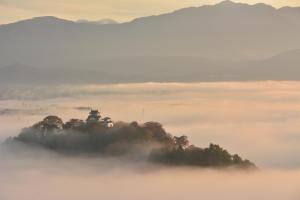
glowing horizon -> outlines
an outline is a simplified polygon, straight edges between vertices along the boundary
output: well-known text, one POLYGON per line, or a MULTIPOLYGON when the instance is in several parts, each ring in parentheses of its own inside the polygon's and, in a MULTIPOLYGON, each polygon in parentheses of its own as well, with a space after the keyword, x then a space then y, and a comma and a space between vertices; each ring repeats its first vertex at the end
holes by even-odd
MULTIPOLYGON (((118 2, 114 2, 107 0, 95 1, 97 0, 64 0, 57 2, 46 0, 34 1, 36 0, 29 0, 25 2, 18 0, 0 0, 0 8, 1 12, 0 17, 0 24, 4 24, 39 16, 54 16, 65 19, 72 20, 86 19, 91 20, 99 20, 104 18, 108 18, 123 22, 132 20, 139 17, 162 14, 187 7, 196 7, 204 5, 212 5, 221 2, 221 0, 188 0, 184 1, 172 0, 168 1, 148 0, 144 0, 143 2, 136 0, 119 0, 118 2)), ((271 0, 232 0, 236 2, 251 4, 262 3, 268 4, 278 8, 287 6, 296 7, 300 6, 300 0, 277 0, 279 1, 271 0)))

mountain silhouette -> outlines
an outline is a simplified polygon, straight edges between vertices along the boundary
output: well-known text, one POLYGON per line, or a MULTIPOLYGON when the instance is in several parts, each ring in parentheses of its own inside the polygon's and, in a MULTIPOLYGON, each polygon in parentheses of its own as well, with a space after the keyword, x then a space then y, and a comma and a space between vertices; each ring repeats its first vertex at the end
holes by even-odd
MULTIPOLYGON (((82 73, 86 74, 87 81, 98 82, 158 81, 215 81, 227 79, 234 80, 257 79, 268 80, 273 78, 280 79, 295 79, 294 71, 287 74, 285 67, 300 64, 294 59, 288 59, 283 66, 275 67, 280 76, 280 71, 285 72, 285 76, 273 77, 269 74, 262 75, 257 68, 252 68, 259 71, 251 72, 253 77, 243 74, 244 66, 261 62, 265 64, 267 59, 274 59, 273 56, 294 50, 300 49, 300 8, 285 7, 280 9, 264 4, 251 5, 226 1, 215 5, 186 8, 165 14, 139 18, 127 23, 98 25, 93 23, 78 23, 49 16, 45 17, 40 17, 0 26, 0 69, 19 64, 23 66, 31 66, 41 71, 41 76, 51 71, 54 77, 47 77, 55 83, 59 76, 60 70, 64 71, 72 79, 78 80, 82 73), (104 78, 103 74, 110 74, 104 78), (260 77, 255 77, 256 73, 260 77)), ((69 78, 61 78, 68 82, 69 78)))

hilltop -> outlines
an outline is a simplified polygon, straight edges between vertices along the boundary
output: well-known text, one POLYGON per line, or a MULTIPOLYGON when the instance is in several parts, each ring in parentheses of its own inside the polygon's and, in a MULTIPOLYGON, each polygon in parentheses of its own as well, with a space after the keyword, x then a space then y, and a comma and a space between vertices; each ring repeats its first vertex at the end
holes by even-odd
POLYGON ((20 143, 30 145, 40 146, 49 150, 68 155, 93 155, 107 157, 120 157, 130 159, 141 159, 153 163, 171 166, 187 166, 204 167, 225 168, 230 167, 248 169, 256 168, 254 164, 248 160, 244 160, 237 154, 232 155, 226 150, 215 144, 211 144, 206 148, 202 148, 191 145, 186 136, 174 136, 166 132, 162 125, 156 122, 149 122, 142 124, 135 122, 128 123, 124 122, 113 122, 109 117, 101 118, 99 111, 91 111, 86 121, 78 119, 72 119, 65 123, 58 116, 48 116, 41 121, 28 128, 23 129, 19 135, 6 141, 6 144, 16 144, 20 143))

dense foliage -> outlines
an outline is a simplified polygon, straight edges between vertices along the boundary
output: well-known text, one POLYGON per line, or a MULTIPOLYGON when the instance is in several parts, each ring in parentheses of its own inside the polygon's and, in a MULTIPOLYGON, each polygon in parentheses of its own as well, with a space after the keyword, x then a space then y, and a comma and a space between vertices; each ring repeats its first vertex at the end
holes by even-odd
POLYGON ((115 123, 113 127, 107 127, 100 123, 86 123, 81 120, 76 119, 72 119, 64 124, 61 119, 55 116, 49 116, 42 121, 37 123, 30 127, 23 130, 14 140, 20 142, 38 145, 63 153, 87 153, 98 154, 104 156, 127 156, 132 157, 137 156, 143 156, 150 161, 163 164, 172 165, 180 165, 210 167, 228 167, 232 166, 246 168, 256 168, 249 160, 244 160, 237 155, 232 155, 217 145, 212 144, 207 148, 202 149, 189 144, 188 138, 184 136, 179 137, 173 136, 165 131, 161 124, 154 122, 148 122, 141 125, 136 122, 129 123, 119 122, 115 123))

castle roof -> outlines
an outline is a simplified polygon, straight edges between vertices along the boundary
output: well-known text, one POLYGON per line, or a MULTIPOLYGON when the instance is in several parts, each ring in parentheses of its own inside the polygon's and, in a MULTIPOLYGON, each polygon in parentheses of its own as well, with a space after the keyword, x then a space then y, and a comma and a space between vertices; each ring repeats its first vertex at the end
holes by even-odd
POLYGON ((90 114, 98 114, 101 113, 97 110, 92 110, 91 109, 90 114))

